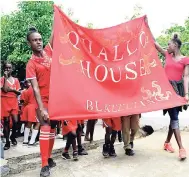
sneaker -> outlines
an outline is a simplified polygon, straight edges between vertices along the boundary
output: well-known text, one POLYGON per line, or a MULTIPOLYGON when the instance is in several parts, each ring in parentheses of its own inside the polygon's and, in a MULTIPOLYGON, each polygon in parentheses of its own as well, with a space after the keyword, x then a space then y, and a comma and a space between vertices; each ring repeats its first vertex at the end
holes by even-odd
POLYGON ((56 137, 56 139, 63 139, 63 135, 59 134, 57 134, 56 137))
POLYGON ((117 155, 115 152, 114 146, 110 146, 109 156, 114 157, 118 156, 117 155))
POLYGON ((40 177, 45 177, 50 176, 50 171, 49 166, 45 166, 41 168, 40 177))
POLYGON ((171 153, 174 153, 175 151, 172 147, 171 143, 164 143, 164 150, 165 150, 171 153))
POLYGON ((179 156, 180 160, 185 160, 186 158, 186 150, 184 149, 179 149, 179 156))
POLYGON ((23 146, 27 146, 28 144, 28 142, 23 142, 23 146))
POLYGON ((135 154, 133 150, 131 149, 126 149, 125 152, 126 155, 130 156, 134 156, 135 154))
POLYGON ((134 143, 132 142, 130 142, 131 148, 132 150, 134 147, 134 143))
POLYGON ((35 141, 33 144, 28 143, 28 147, 31 148, 29 147, 33 147, 37 146, 37 144, 35 141))
POLYGON ((78 155, 88 155, 88 154, 83 147, 82 148, 78 148, 78 155))
POLYGON ((103 147, 103 152, 102 153, 105 158, 109 157, 109 148, 110 150, 109 145, 104 144, 103 147))
POLYGON ((63 152, 62 155, 61 155, 64 160, 66 160, 71 159, 71 158, 68 152, 63 152))
POLYGON ((56 166, 56 163, 52 160, 54 159, 50 158, 48 160, 48 164, 50 168, 52 168, 56 166))
POLYGON ((73 160, 76 161, 78 160, 78 153, 79 152, 75 151, 73 153, 73 160))
POLYGON ((4 150, 6 150, 10 149, 10 142, 6 142, 5 147, 4 145, 4 150))

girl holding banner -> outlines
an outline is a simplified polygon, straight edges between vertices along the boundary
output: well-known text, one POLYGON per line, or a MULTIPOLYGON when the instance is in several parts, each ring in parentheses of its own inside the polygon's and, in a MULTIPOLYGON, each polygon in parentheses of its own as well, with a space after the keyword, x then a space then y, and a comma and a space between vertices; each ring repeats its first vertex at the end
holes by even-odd
MULTIPOLYGON (((165 50, 156 42, 154 43, 157 50, 159 52, 165 57, 165 72, 168 78, 176 93, 181 96, 186 98, 187 102, 189 101, 189 58, 185 56, 182 55, 180 50, 182 45, 182 43, 177 34, 174 34, 173 38, 169 41, 167 50, 165 50)), ((177 143, 179 147, 179 158, 182 160, 186 159, 186 151, 183 146, 181 139, 181 137, 179 127, 179 120, 178 115, 179 117, 179 111, 182 111, 182 107, 173 107, 175 108, 170 108, 166 110, 164 110, 164 114, 168 113, 170 117, 170 122, 168 134, 166 140, 164 144, 164 150, 165 150, 172 153, 175 151, 172 146, 170 142, 173 134, 174 133, 177 143)), ((148 23, 145 24, 147 24, 148 27, 148 23)), ((147 22, 147 18, 146 21, 147 22)))

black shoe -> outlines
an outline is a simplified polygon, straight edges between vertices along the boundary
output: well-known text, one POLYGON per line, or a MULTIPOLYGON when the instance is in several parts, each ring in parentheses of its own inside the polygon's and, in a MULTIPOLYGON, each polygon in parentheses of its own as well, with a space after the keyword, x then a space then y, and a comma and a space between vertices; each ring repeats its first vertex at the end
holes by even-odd
POLYGON ((6 150, 10 149, 10 142, 6 142, 5 147, 4 145, 4 150, 6 150))
POLYGON ((114 157, 118 156, 117 155, 115 152, 114 146, 112 145, 111 147, 110 145, 109 156, 114 157))
POLYGON ((109 145, 104 144, 103 147, 103 152, 102 153, 105 158, 109 157, 109 148, 110 150, 109 145))
POLYGON ((134 156, 135 154, 133 150, 131 149, 126 149, 125 152, 126 155, 130 156, 134 156))
POLYGON ((23 142, 23 146, 27 146, 28 144, 28 142, 23 142))
POLYGON ((132 142, 130 142, 131 148, 132 150, 134 147, 134 143, 132 142))
POLYGON ((52 168, 56 166, 56 163, 52 160, 54 159, 50 158, 48 160, 48 164, 50 168, 52 168))
POLYGON ((11 143, 16 146, 17 145, 17 141, 14 137, 10 136, 11 143))
POLYGON ((45 177, 50 176, 50 171, 49 166, 45 166, 41 168, 40 177, 45 177))
POLYGON ((88 154, 83 147, 79 148, 78 149, 78 155, 88 155, 88 154))
POLYGON ((78 160, 78 153, 79 152, 75 151, 73 153, 73 160, 76 161, 78 160))
POLYGON ((65 160, 71 159, 71 158, 68 152, 63 152, 62 154, 62 158, 65 160))
POLYGON ((82 131, 81 136, 85 136, 85 133, 83 132, 82 131))

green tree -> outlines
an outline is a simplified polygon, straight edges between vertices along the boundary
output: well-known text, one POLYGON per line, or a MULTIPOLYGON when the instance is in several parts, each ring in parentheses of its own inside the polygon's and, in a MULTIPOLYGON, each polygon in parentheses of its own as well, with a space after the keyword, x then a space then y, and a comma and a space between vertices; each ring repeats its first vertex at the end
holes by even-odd
MULTIPOLYGON (((163 32, 163 34, 158 37, 157 40, 161 46, 165 47, 166 49, 168 41, 172 38, 174 33, 178 33, 181 40, 183 44, 182 48, 181 49, 182 54, 188 56, 189 56, 189 16, 185 21, 185 22, 184 26, 180 26, 176 24, 175 24, 171 27, 163 32)), ((163 59, 165 59, 162 56, 160 57, 163 59)))
MULTIPOLYGON (((1 18, 1 61, 8 60, 12 62, 15 66, 15 70, 13 74, 17 76, 21 80, 25 78, 25 66, 27 62, 31 55, 31 51, 27 44, 26 36, 29 27, 34 26, 38 29, 38 31, 42 34, 43 38, 44 45, 46 45, 48 41, 51 34, 52 27, 53 13, 53 1, 23 1, 18 4, 18 11, 14 12, 9 15, 3 15, 1 18)), ((73 11, 70 9, 68 9, 68 15, 71 16, 73 15, 73 11)), ((73 21, 78 22, 78 19, 73 21)))

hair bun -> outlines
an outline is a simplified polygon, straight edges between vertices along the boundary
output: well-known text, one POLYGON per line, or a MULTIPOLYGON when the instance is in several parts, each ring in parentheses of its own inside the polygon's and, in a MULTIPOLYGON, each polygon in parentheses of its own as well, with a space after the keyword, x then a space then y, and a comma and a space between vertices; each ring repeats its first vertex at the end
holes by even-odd
POLYGON ((179 39, 179 37, 178 33, 174 33, 173 35, 173 39, 179 39))
POLYGON ((34 27, 30 27, 29 30, 31 32, 37 32, 38 30, 34 27))

